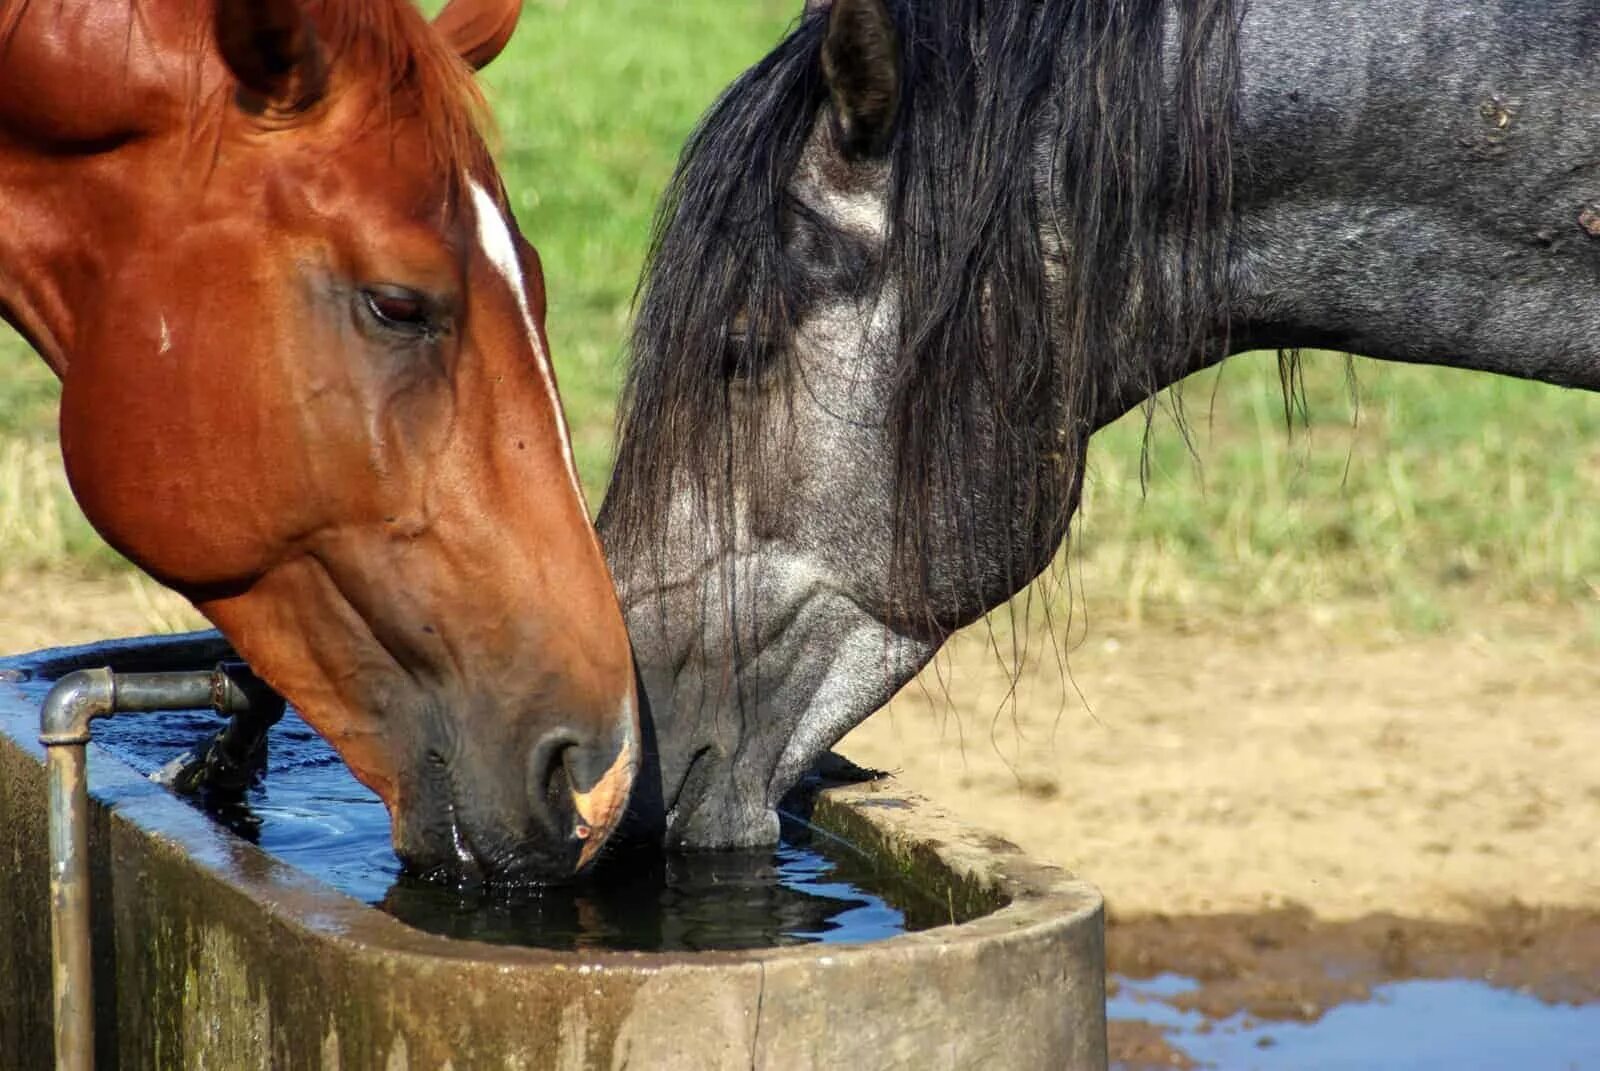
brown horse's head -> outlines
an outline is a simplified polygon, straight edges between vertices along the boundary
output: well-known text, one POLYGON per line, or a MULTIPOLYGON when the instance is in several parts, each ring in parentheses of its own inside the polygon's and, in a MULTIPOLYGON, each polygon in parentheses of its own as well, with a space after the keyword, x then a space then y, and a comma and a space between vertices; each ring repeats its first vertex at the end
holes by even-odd
POLYGON ((513 224, 502 187, 478 131, 471 68, 490 61, 510 37, 520 4, 455 0, 431 27, 403 0, 154 0, 126 5, 64 0, 0 17, 0 136, 0 195, 30 212, 20 254, 0 235, 0 304, 63 375, 62 441, 71 482, 88 517, 116 548, 194 601, 389 805, 397 851, 414 870, 471 879, 559 878, 582 868, 622 817, 640 749, 629 640, 578 484, 543 330, 545 300, 539 260, 513 224), (29 280, 5 291, 5 268, 29 280))

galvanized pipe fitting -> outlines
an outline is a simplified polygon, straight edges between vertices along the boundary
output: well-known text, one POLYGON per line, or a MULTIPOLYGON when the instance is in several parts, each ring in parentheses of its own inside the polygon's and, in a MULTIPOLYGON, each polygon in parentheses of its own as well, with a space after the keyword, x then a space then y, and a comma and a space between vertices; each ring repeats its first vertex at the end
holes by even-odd
POLYGON ((41 742, 47 747, 88 743, 90 738, 89 727, 91 719, 112 713, 115 694, 115 675, 108 669, 76 670, 60 679, 46 697, 41 712, 41 742))
POLYGON ((90 738, 90 720, 113 712, 115 678, 109 669, 78 670, 61 679, 48 694, 41 711, 41 741, 47 749, 54 1012, 56 1067, 62 1071, 89 1071, 93 1064, 93 1003, 85 748, 90 738))
POLYGON ((50 885, 55 1031, 55 1060, 58 1071, 90 1071, 93 1065, 93 970, 91 936, 86 752, 92 720, 122 712, 210 708, 231 716, 261 710, 269 725, 282 715, 282 702, 243 666, 222 664, 210 671, 114 674, 109 668, 77 670, 60 679, 46 696, 40 715, 40 740, 47 752, 49 811, 50 885))

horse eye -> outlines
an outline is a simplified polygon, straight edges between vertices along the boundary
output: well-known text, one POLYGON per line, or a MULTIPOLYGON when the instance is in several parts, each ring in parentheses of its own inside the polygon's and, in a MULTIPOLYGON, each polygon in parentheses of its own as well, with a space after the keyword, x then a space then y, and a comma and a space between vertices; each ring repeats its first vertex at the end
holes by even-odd
POLYGON ((362 296, 368 310, 381 325, 390 329, 414 333, 424 332, 432 326, 429 313, 430 303, 424 295, 405 288, 390 286, 376 286, 363 289, 362 296))
POLYGON ((748 379, 752 371, 752 359, 758 348, 751 336, 747 314, 741 311, 723 332, 723 374, 725 378, 736 380, 748 379))

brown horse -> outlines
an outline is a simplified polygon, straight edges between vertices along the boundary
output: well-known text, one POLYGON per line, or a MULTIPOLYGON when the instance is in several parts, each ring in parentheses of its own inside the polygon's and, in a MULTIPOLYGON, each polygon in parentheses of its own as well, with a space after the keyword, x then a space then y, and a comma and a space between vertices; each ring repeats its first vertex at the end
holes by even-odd
POLYGON ((521 6, 514 0, 454 0, 431 27, 405 0, 0 0, 0 309, 64 381, 60 431, 70 481, 85 514, 113 547, 194 602, 263 677, 290 699, 390 807, 395 849, 413 870, 463 880, 568 877, 591 860, 624 811, 639 753, 633 671, 626 632, 576 476, 543 331, 545 303, 538 255, 518 234, 476 121, 482 106, 471 75, 507 42, 521 6))

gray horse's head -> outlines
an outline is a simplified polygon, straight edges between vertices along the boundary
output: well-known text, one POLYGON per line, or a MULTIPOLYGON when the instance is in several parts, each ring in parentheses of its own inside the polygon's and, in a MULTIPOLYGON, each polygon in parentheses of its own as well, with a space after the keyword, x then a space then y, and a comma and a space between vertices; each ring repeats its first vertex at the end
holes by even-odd
POLYGON ((1513 34, 1499 3, 1464 3, 1446 12, 1392 3, 1035 4, 1029 0, 838 0, 812 7, 778 48, 731 87, 693 135, 665 200, 643 288, 616 475, 600 519, 649 700, 656 759, 637 795, 674 845, 716 847, 775 840, 775 805, 822 753, 905 684, 952 632, 1012 596, 1051 561, 1078 502, 1087 439, 1094 430, 1191 372, 1244 348, 1316 346, 1489 370, 1590 388, 1600 385, 1600 222, 1600 141, 1588 119, 1600 111, 1600 34, 1578 3, 1522 8, 1513 34))

